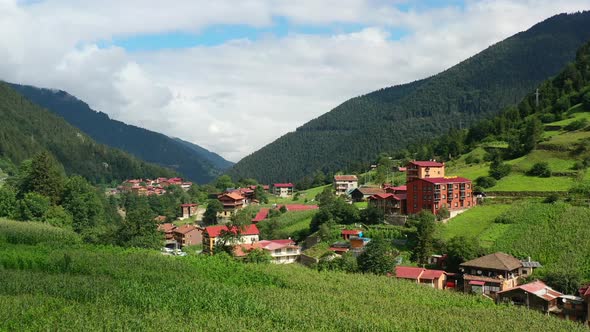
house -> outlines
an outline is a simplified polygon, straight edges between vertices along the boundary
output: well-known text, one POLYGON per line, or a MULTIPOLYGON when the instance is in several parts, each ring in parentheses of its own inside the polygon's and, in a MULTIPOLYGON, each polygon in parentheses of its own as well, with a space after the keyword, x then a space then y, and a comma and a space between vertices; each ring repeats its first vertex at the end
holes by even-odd
POLYGON ((396 266, 395 273, 396 278, 400 279, 404 279, 413 281, 419 284, 427 285, 436 289, 446 289, 447 274, 445 271, 439 270, 433 270, 416 267, 396 266))
POLYGON ((349 239, 350 245, 350 249, 354 257, 358 257, 359 255, 365 251, 365 249, 366 245, 372 240, 369 238, 358 236, 351 236, 349 239))
POLYGON ((584 287, 582 287, 579 291, 580 296, 584 299, 586 306, 586 322, 589 327, 590 325, 590 284, 589 284, 584 287))
POLYGON ((547 314, 557 310, 558 308, 558 301, 563 294, 555 290, 548 286, 540 280, 536 280, 536 281, 501 291, 497 293, 496 302, 499 303, 511 303, 515 305, 521 305, 531 309, 537 310, 547 314))
POLYGON ((350 192, 350 195, 353 201, 358 202, 364 201, 366 200, 371 196, 377 194, 384 194, 385 192, 384 188, 378 187, 371 187, 365 186, 367 187, 359 187, 355 189, 350 192))
POLYGON ((381 210, 386 214, 406 214, 406 203, 407 195, 405 194, 381 193, 379 194, 375 194, 371 196, 367 199, 368 205, 381 210))
POLYGON ((448 255, 446 254, 441 255, 439 254, 432 254, 428 259, 428 265, 435 265, 440 268, 445 268, 446 264, 446 259, 447 261, 448 255))
POLYGON ((445 176, 445 165, 446 164, 432 160, 430 161, 412 161, 407 164, 406 169, 406 173, 407 183, 409 183, 416 179, 433 178, 439 178, 445 176))
POLYGON ((197 210, 198 204, 181 204, 181 208, 182 216, 180 219, 184 219, 188 218, 197 214, 197 210))
POLYGON ((475 206, 477 202, 475 197, 473 196, 471 180, 459 177, 441 177, 437 178, 433 178, 415 179, 407 184, 407 209, 409 214, 414 214, 424 210, 428 210, 436 215, 441 209, 445 208, 450 211, 452 216, 458 212, 475 206))
POLYGON ((202 229, 192 225, 185 225, 178 227, 173 230, 174 237, 177 243, 182 247, 196 245, 202 243, 203 239, 202 234, 202 229))
POLYGON ((339 196, 345 194, 350 191, 358 187, 358 180, 356 175, 334 175, 334 184, 335 194, 339 196))
POLYGON ((272 193, 277 196, 282 197, 289 197, 293 195, 294 185, 291 183, 274 183, 272 187, 272 193))
POLYGON ((384 186, 383 189, 384 189, 386 193, 397 194, 407 194, 407 187, 406 185, 402 185, 400 186, 384 186))
POLYGON ((557 308, 550 313, 562 319, 575 321, 583 324, 587 324, 587 307, 586 302, 582 297, 571 295, 561 295, 557 302, 557 308))
POLYGON ((349 240, 351 236, 352 237, 354 236, 358 237, 362 237, 363 233, 362 230, 349 230, 345 229, 341 231, 341 235, 344 240, 349 240))
MULTIPOLYGON (((230 230, 227 226, 223 225, 216 226, 212 226, 206 227, 203 231, 203 236, 202 240, 203 246, 203 252, 208 253, 213 253, 214 248, 217 243, 221 242, 221 236, 223 232, 231 232, 237 235, 237 230, 234 228, 230 230)), ((240 235, 239 239, 236 244, 251 244, 255 243, 259 241, 259 231, 255 224, 251 224, 246 226, 240 231, 240 235)))
POLYGON ((334 242, 329 248, 329 250, 339 255, 341 255, 349 251, 351 246, 352 245, 348 242, 334 242))
POLYGON ((522 262, 510 255, 500 252, 491 254, 468 261, 460 264, 460 268, 463 272, 464 286, 464 292, 468 293, 485 294, 493 297, 499 292, 516 287, 520 276, 520 270, 522 266, 522 262))
POLYGON ((289 264, 297 261, 301 254, 301 247, 297 246, 293 240, 289 239, 282 240, 264 240, 251 244, 247 244, 237 245, 234 250, 234 255, 237 257, 246 257, 250 251, 256 249, 261 249, 268 253, 271 257, 271 263, 280 264, 289 264))
POLYGON ((172 244, 176 244, 176 242, 173 231, 174 231, 176 227, 171 223, 166 223, 162 224, 159 224, 157 230, 163 233, 164 233, 165 239, 165 245, 172 244))
POLYGON ((245 206, 246 202, 245 201, 245 197, 238 192, 234 191, 235 192, 225 193, 218 196, 218 200, 222 203, 223 207, 223 211, 221 213, 221 217, 228 217, 232 215, 236 211, 241 209, 245 206))

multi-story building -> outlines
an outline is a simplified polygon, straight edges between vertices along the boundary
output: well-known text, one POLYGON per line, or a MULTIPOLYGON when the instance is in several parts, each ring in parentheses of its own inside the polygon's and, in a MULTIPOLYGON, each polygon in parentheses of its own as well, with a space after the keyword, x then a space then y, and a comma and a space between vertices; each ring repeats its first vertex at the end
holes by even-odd
POLYGON ((464 286, 464 292, 468 293, 483 294, 493 297, 498 293, 518 286, 518 280, 520 276, 520 271, 523 265, 521 261, 510 255, 500 252, 491 254, 468 261, 460 264, 460 268, 463 272, 464 286))
POLYGON ((196 245, 202 243, 202 229, 198 227, 191 225, 184 225, 179 227, 178 227, 173 230, 174 238, 178 244, 182 247, 196 245))
POLYGON ((424 210, 430 210, 434 215, 438 213, 440 209, 445 208, 453 214, 453 212, 467 209, 476 205, 476 200, 473 194, 472 181, 465 178, 457 177, 442 177, 438 178, 423 178, 415 179, 407 184, 407 210, 409 214, 414 214, 424 210))
POLYGON ((336 195, 341 195, 345 194, 351 190, 356 189, 358 186, 358 180, 356 175, 335 175, 334 178, 334 187, 336 195))
POLYGON ((291 183, 274 183, 272 187, 272 193, 277 196, 282 197, 288 197, 292 196, 294 187, 295 186, 291 183))
POLYGON ((407 183, 409 183, 416 179, 433 178, 441 178, 445 176, 445 167, 444 163, 433 161, 412 161, 408 163, 406 169, 406 173, 407 183))
POLYGON ((218 196, 218 200, 222 203, 224 211, 220 212, 220 216, 224 218, 230 217, 234 212, 241 209, 245 206, 246 202, 245 197, 241 195, 238 191, 233 191, 235 192, 225 193, 218 196))
POLYGON ((282 240, 262 240, 256 243, 239 245, 235 247, 234 254, 237 257, 244 257, 248 255, 251 250, 260 249, 267 253, 271 256, 271 262, 277 264, 288 264, 296 262, 301 254, 301 248, 295 244, 294 240, 288 239, 282 240))
MULTIPOLYGON (((213 253, 215 245, 222 241, 221 238, 224 232, 231 232, 237 235, 238 231, 235 227, 230 230, 227 226, 223 225, 216 226, 210 226, 205 228, 202 234, 203 252, 208 253, 213 253)), ((259 242, 259 231, 255 224, 249 224, 243 229, 239 230, 239 235, 238 239, 235 244, 234 242, 229 245, 248 244, 253 244, 259 242)))

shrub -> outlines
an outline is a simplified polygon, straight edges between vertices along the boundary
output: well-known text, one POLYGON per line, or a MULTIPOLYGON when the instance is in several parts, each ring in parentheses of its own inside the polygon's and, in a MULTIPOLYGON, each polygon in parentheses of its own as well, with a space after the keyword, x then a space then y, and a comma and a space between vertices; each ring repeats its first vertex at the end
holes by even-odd
POLYGON ((555 193, 554 193, 552 194, 551 194, 545 198, 544 203, 554 203, 558 201, 560 196, 555 193))
POLYGON ((481 188, 488 188, 492 187, 496 185, 496 179, 490 176, 480 176, 482 177, 478 177, 475 181, 477 186, 481 188))
POLYGON ((497 180, 499 180, 504 177, 510 174, 511 170, 511 166, 507 164, 500 162, 493 162, 490 167, 489 174, 489 175, 497 180))
POLYGON ((588 124, 588 120, 586 119, 581 119, 572 122, 563 128, 567 131, 573 131, 585 128, 588 124))
POLYGON ((442 207, 437 213, 436 216, 438 221, 445 220, 443 219, 448 219, 450 216, 450 212, 446 207, 442 207))
POLYGON ((533 176, 546 177, 550 177, 551 175, 551 170, 548 163, 546 162, 538 162, 533 165, 531 169, 527 172, 527 175, 533 176))

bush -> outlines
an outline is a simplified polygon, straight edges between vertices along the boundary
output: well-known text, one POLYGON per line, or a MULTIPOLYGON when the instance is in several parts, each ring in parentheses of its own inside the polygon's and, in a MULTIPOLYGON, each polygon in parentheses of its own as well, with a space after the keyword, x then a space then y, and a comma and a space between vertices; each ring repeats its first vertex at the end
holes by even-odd
POLYGON ((443 219, 448 219, 450 216, 450 212, 446 207, 442 207, 437 213, 436 216, 438 221, 445 220, 443 219))
POLYGON ((554 193, 552 194, 551 194, 545 198, 544 203, 554 203, 558 201, 559 199, 559 195, 554 193))
POLYGON ((588 124, 588 120, 586 119, 581 119, 572 122, 563 128, 567 131, 573 131, 585 128, 588 124))
POLYGON ((511 166, 507 164, 500 162, 493 162, 490 167, 489 174, 489 175, 497 180, 499 180, 504 177, 510 174, 511 170, 511 166))
POLYGON ((476 186, 477 186, 481 188, 490 188, 496 185, 496 179, 490 176, 483 176, 479 177, 475 180, 476 186))
POLYGON ((538 162, 540 163, 535 163, 532 167, 527 173, 527 175, 533 176, 546 177, 550 177, 551 175, 551 170, 548 163, 546 162, 538 162))

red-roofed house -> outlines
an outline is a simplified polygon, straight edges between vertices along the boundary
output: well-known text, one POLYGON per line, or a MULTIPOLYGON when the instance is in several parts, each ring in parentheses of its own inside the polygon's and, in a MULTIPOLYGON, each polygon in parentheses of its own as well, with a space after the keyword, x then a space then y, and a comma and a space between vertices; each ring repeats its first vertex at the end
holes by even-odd
POLYGON ((358 180, 356 175, 335 175, 334 178, 334 186, 336 195, 342 195, 358 187, 358 180))
POLYGON ((202 235, 202 229, 192 225, 184 225, 179 227, 178 227, 173 230, 174 237, 177 243, 183 247, 186 246, 190 246, 199 244, 203 242, 202 235))
POLYGON ((384 188, 385 192, 393 194, 407 194, 407 187, 406 185, 403 185, 399 186, 385 186, 384 188))
POLYGON ((197 213, 198 204, 181 204, 181 209, 182 215, 181 219, 185 219, 190 217, 196 215, 197 213))
POLYGON ((272 187, 272 193, 277 196, 282 197, 288 197, 292 195, 293 194, 294 186, 292 183, 274 183, 272 187))
POLYGON ((253 222, 254 224, 266 219, 268 216, 270 209, 268 208, 261 208, 256 215, 252 220, 252 224, 253 222))
POLYGON ((341 231, 341 235, 344 240, 348 240, 352 237, 362 237, 363 233, 362 230, 349 230, 345 229, 341 231))
POLYGON ((544 313, 549 313, 557 310, 558 305, 558 301, 563 294, 555 290, 548 286, 540 280, 536 280, 536 281, 505 290, 497 293, 496 301, 499 303, 511 303, 515 305, 522 305, 528 308, 540 311, 544 313))
POLYGON ((406 214, 406 204, 407 194, 378 193, 373 195, 368 198, 368 205, 377 208, 381 210, 386 214, 406 214))
POLYGON ((416 267, 396 266, 396 278, 403 279, 412 280, 420 284, 425 284, 430 286, 436 289, 443 289, 446 287, 447 273, 441 270, 432 270, 416 267))
POLYGON ((271 262, 277 264, 287 264, 296 262, 301 253, 301 248, 295 244, 294 240, 288 239, 283 240, 263 240, 256 243, 237 245, 234 251, 234 255, 238 257, 246 256, 251 250, 257 249, 261 249, 268 253, 272 258, 271 262))
MULTIPOLYGON (((221 241, 220 236, 224 232, 228 232, 229 230, 227 226, 223 225, 219 225, 215 226, 210 226, 205 228, 203 232, 203 252, 208 253, 213 253, 213 250, 216 244, 221 241)), ((241 230, 240 235, 239 243, 233 243, 236 244, 251 244, 255 243, 259 241, 259 231, 255 224, 251 224, 246 226, 241 230)), ((236 229, 231 230, 234 234, 238 233, 236 229)))

